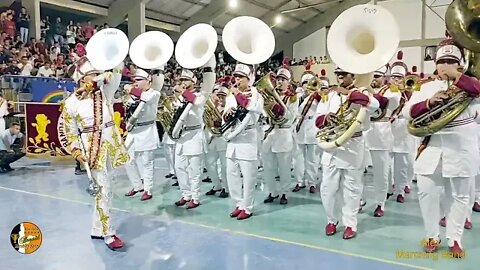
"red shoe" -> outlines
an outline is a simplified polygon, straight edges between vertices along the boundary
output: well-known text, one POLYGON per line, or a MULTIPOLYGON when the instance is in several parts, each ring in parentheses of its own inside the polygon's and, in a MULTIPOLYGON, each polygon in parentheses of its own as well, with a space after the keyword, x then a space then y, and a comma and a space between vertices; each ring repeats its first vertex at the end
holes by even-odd
POLYGON ((356 231, 352 231, 354 230, 350 227, 346 227, 346 228, 343 234, 343 239, 347 240, 348 239, 354 238, 356 235, 356 231))
POLYGON ((116 250, 121 248, 124 247, 124 242, 119 238, 115 235, 112 236, 113 240, 111 243, 107 244, 106 244, 108 248, 112 250, 116 250))
POLYGON ((444 217, 440 220, 439 224, 440 226, 445 227, 446 227, 446 217, 444 217))
POLYGON ((237 219, 238 220, 242 220, 250 218, 252 215, 252 213, 248 214, 245 210, 241 210, 241 211, 238 216, 237 219))
POLYGON ((309 191, 309 192, 313 194, 314 193, 316 192, 316 187, 314 186, 310 186, 309 191))
POLYGON ((182 206, 186 204, 186 203, 190 201, 191 200, 186 200, 182 197, 179 201, 175 202, 175 205, 178 206, 182 206))
POLYGON ((464 224, 464 228, 467 229, 472 229, 473 225, 471 221, 467 219, 466 220, 464 224))
POLYGON ((129 192, 125 194, 126 197, 130 197, 136 195, 136 194, 144 191, 143 189, 136 191, 132 188, 129 192))
POLYGON ((454 241, 454 245, 451 247, 449 247, 450 251, 450 256, 453 258, 462 258, 466 255, 465 254, 463 250, 459 245, 457 241, 454 241))
POLYGON ((399 194, 398 193, 396 201, 399 203, 404 203, 405 201, 405 199, 403 195, 399 194))
POLYGON ((235 218, 239 216, 239 214, 243 211, 238 208, 240 207, 236 207, 230 214, 230 217, 235 218))
POLYGON ((480 203, 476 202, 475 201, 473 208, 471 209, 475 212, 480 212, 480 203))
POLYGON ((405 186, 404 188, 404 192, 407 194, 409 194, 411 192, 411 188, 409 186, 405 186))
POLYGON ((337 225, 332 223, 328 223, 325 228, 325 232, 327 236, 330 236, 335 234, 336 232, 336 227, 337 225))
POLYGON ((434 253, 438 251, 438 247, 440 246, 441 240, 436 240, 430 237, 426 243, 424 243, 424 251, 427 253, 434 253))
POLYGON ((153 197, 150 192, 146 191, 145 191, 142 196, 141 199, 141 201, 149 200, 153 197))
POLYGON ((300 190, 305 188, 307 186, 301 186, 300 184, 296 184, 296 185, 292 191, 292 192, 296 192, 300 191, 300 190))
POLYGON ((380 205, 378 205, 374 212, 374 217, 383 217, 384 215, 384 210, 382 210, 380 205))
POLYGON ((186 209, 192 209, 197 207, 201 204, 199 202, 195 202, 193 199, 189 201, 186 207, 186 209))

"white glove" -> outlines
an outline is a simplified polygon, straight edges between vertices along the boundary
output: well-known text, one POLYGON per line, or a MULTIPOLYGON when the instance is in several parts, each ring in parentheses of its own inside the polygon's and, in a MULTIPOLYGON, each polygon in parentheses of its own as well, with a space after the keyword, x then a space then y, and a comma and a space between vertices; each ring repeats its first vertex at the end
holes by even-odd
POLYGON ((214 70, 216 66, 216 62, 215 55, 212 55, 212 56, 209 60, 205 65, 202 66, 205 67, 209 67, 213 69, 211 70, 214 70))
POLYGON ((115 67, 113 68, 114 72, 116 70, 120 70, 120 73, 122 71, 125 65, 123 61, 115 67))

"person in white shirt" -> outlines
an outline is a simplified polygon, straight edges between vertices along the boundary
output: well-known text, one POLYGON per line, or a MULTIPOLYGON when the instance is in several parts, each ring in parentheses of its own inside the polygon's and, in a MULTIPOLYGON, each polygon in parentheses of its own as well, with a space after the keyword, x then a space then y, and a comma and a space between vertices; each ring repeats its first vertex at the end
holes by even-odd
POLYGON ((25 148, 24 144, 25 140, 23 140, 23 135, 20 131, 20 124, 15 122, 11 124, 9 129, 3 130, 0 133, 0 173, 3 173, 15 170, 9 166, 10 164, 16 161, 25 156, 25 148), (20 148, 16 147, 12 147, 14 143, 17 138, 23 141, 21 144, 24 147, 20 148))
POLYGON ((50 63, 46 62, 44 65, 39 68, 37 75, 37 77, 52 77, 54 74, 53 70, 51 68, 50 63))
POLYGON ((6 126, 5 125, 5 121, 4 117, 9 114, 8 109, 8 102, 6 98, 5 99, 1 93, 0 94, 0 132, 4 130, 5 130, 6 126))
POLYGON ((18 66, 21 70, 21 71, 20 75, 25 76, 30 76, 31 74, 32 68, 33 70, 33 65, 28 61, 28 57, 24 56, 21 58, 21 62, 18 66))

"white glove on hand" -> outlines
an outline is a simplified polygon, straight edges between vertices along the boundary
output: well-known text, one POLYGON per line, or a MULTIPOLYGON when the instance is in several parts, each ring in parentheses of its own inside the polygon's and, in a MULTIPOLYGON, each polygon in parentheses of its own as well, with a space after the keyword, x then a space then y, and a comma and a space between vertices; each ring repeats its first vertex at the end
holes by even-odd
POLYGON ((212 55, 212 56, 209 60, 205 65, 202 66, 205 67, 209 67, 213 69, 211 70, 215 70, 216 64, 216 60, 215 55, 212 55))

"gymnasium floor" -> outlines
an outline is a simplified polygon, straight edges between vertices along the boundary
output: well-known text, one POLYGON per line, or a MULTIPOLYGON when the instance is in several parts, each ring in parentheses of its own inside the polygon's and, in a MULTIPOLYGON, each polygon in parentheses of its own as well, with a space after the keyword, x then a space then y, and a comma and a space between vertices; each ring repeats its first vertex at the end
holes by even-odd
MULTIPOLYGON (((318 192, 312 195, 303 190, 298 194, 290 194, 288 206, 263 204, 265 193, 259 190, 256 194, 256 209, 254 218, 243 221, 232 220, 228 215, 233 207, 230 199, 203 196, 201 207, 189 211, 172 205, 180 196, 180 191, 166 183, 164 189, 160 186, 167 171, 164 158, 159 150, 156 165, 157 179, 155 183, 154 198, 147 202, 140 202, 139 197, 125 198, 123 194, 129 190, 129 183, 122 168, 114 185, 114 207, 113 216, 118 234, 129 245, 121 252, 112 252, 99 240, 93 240, 89 238, 93 199, 84 191, 87 185, 86 176, 74 176, 72 165, 36 159, 24 159, 12 165, 16 170, 8 174, 0 174, 0 270, 32 269, 65 270, 86 269, 90 270, 113 269, 201 269, 216 270, 257 269, 265 270, 284 269, 341 269, 370 270, 393 269, 456 269, 460 270, 477 269, 480 262, 480 215, 475 212, 473 217, 474 229, 465 232, 466 258, 462 260, 443 258, 441 251, 436 258, 398 258, 399 251, 413 252, 421 251, 421 240, 423 236, 423 227, 416 195, 416 186, 403 205, 391 200, 387 204, 384 218, 373 218, 372 213, 375 206, 370 198, 359 218, 359 232, 355 239, 347 241, 341 239, 343 228, 334 236, 328 237, 323 234, 326 220, 318 192), (30 221, 39 226, 43 234, 43 241, 39 250, 29 255, 20 254, 11 247, 9 239, 12 228, 21 221, 30 221)), ((371 174, 367 174, 367 197, 371 190, 371 174)), ((202 183, 203 194, 211 187, 209 183, 202 183)), ((442 251, 448 249, 443 238, 442 251)))

